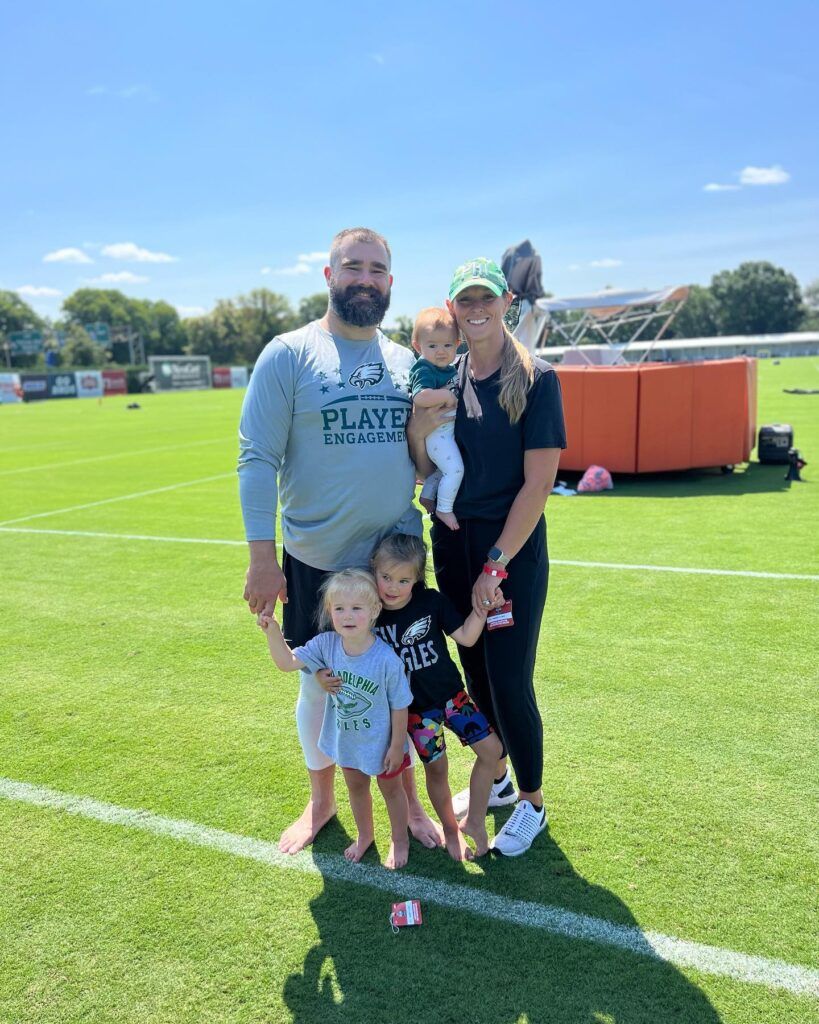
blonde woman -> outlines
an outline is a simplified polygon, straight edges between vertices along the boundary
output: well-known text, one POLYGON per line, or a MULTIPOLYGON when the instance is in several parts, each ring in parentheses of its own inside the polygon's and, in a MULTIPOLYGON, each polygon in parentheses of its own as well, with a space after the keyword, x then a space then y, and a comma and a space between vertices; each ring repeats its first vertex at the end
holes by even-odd
POLYGON ((453 508, 461 529, 454 531, 436 521, 432 528, 433 555, 438 586, 465 618, 469 611, 496 608, 511 600, 511 623, 484 632, 474 648, 459 648, 469 693, 497 730, 517 777, 516 792, 504 757, 498 764, 489 807, 515 803, 515 809, 492 843, 492 849, 505 856, 522 855, 548 823, 542 795, 543 732, 533 684, 536 651, 547 590, 549 567, 543 511, 555 479, 561 449, 566 446, 561 395, 557 377, 551 365, 527 353, 506 328, 503 318, 513 298, 501 269, 492 260, 477 258, 462 265, 454 272, 447 305, 469 350, 458 363, 458 400, 454 435, 464 461, 464 478, 453 508))

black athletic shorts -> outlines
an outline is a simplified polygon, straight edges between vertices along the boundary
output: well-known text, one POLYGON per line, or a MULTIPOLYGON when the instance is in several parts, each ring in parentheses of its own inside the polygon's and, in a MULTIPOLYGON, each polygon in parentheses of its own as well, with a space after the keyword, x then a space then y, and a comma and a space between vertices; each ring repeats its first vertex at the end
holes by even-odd
POLYGON ((288 600, 282 607, 282 632, 291 648, 304 645, 318 633, 319 589, 323 581, 331 572, 309 566, 283 551, 282 566, 287 584, 288 600))

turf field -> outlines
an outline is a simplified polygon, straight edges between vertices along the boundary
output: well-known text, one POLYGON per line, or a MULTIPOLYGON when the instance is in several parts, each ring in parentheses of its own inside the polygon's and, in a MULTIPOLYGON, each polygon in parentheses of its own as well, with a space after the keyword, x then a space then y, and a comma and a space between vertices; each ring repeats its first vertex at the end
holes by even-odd
MULTIPOLYGON (((619 480, 609 495, 550 499, 548 510, 552 576, 536 674, 546 734, 545 788, 551 826, 524 859, 461 865, 413 843, 407 870, 393 874, 379 867, 388 836, 386 814, 376 802, 377 846, 355 870, 340 858, 353 826, 339 780, 340 813, 310 852, 290 861, 276 854, 275 839, 303 805, 306 785, 292 719, 296 683, 270 664, 263 638, 240 600, 245 563, 234 469, 240 392, 222 391, 139 397, 141 409, 128 412, 126 397, 0 407, 0 1022, 280 1022, 538 1022, 748 1024, 819 1021, 817 927, 817 659, 819 397, 784 395, 783 387, 819 388, 818 359, 761 363, 759 422, 790 421, 808 465, 803 483, 786 484, 783 469, 752 464, 729 477, 711 471, 619 480), (425 924, 394 936, 387 922, 392 899, 421 900, 425 924)), ((452 750, 453 785, 464 785, 471 761, 452 750)))

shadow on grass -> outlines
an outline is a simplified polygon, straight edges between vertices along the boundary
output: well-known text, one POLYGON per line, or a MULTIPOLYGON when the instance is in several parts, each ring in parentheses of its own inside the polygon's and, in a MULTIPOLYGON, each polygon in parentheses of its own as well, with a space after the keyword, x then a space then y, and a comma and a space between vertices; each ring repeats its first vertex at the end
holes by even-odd
MULTIPOLYGON (((651 957, 586 940, 574 939, 422 901, 423 925, 392 934, 388 919, 393 895, 324 876, 324 889, 310 904, 320 939, 307 955, 302 969, 288 976, 282 994, 296 1024, 416 1024, 420 1021, 513 1024, 523 1019, 532 1024, 719 1024, 720 1017, 704 994, 671 965, 651 957)), ((441 870, 425 872, 424 878, 467 885, 471 889, 588 914, 620 925, 637 926, 626 905, 608 890, 591 885, 578 875, 547 831, 526 857, 516 861, 490 860, 483 876, 471 874, 447 859, 443 852, 428 854, 413 844, 409 872, 437 863, 441 870)))
MULTIPOLYGON (((622 498, 677 498, 707 496, 717 496, 730 497, 758 493, 766 493, 788 491, 793 484, 786 480, 787 466, 767 465, 752 462, 732 473, 723 473, 718 469, 694 469, 685 471, 641 474, 614 474, 614 491, 582 496, 582 500, 611 496, 622 498)), ((581 474, 560 472, 560 477, 575 489, 581 474)))

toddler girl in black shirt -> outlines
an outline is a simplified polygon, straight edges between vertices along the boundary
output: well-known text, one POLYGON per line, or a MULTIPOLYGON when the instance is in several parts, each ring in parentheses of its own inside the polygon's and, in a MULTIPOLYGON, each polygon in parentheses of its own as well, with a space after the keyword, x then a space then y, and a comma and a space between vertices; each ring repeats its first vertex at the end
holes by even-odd
POLYGON ((426 547, 419 538, 397 533, 384 539, 374 551, 371 563, 383 609, 373 629, 402 659, 409 675, 413 700, 409 708, 408 732, 425 770, 428 793, 442 824, 448 853, 458 862, 485 854, 489 848, 485 820, 489 796, 502 746, 486 718, 469 697, 447 647, 446 636, 451 636, 460 646, 471 647, 477 642, 485 626, 486 612, 472 611, 465 622, 445 596, 425 586, 426 547), (444 732, 446 726, 466 745, 471 746, 477 757, 470 779, 469 813, 459 825, 453 810, 444 732), (475 842, 474 854, 462 836, 469 835, 475 842))

